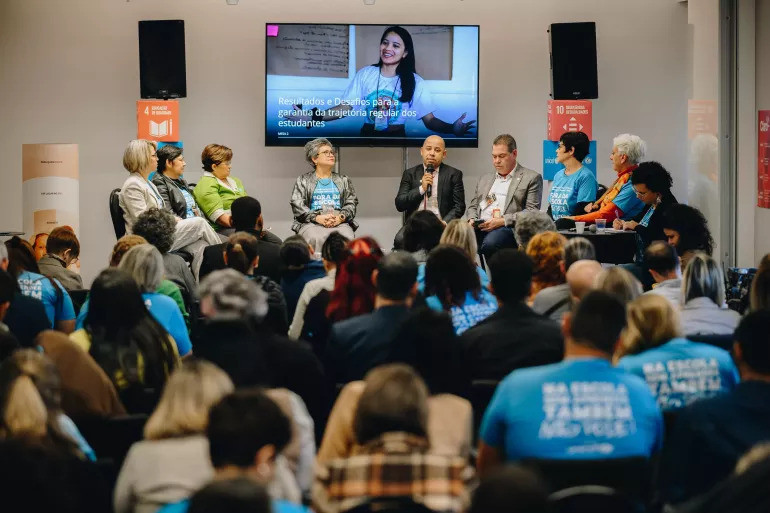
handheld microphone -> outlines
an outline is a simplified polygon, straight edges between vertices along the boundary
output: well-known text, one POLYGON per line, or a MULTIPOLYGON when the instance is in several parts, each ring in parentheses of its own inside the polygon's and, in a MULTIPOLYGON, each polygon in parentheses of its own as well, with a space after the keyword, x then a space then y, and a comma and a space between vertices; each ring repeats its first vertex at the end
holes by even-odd
MULTIPOLYGON (((432 195, 432 184, 428 184, 426 189, 426 193, 427 197, 431 197, 432 195)), ((434 168, 432 164, 428 164, 425 170, 433 175, 434 171, 434 168)))

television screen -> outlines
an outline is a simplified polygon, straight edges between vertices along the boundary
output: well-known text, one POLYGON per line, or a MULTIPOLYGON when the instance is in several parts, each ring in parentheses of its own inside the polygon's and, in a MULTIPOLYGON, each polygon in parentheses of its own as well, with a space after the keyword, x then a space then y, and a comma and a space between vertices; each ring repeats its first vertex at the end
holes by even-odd
POLYGON ((478 147, 479 26, 288 24, 269 22, 266 26, 266 146, 301 146, 312 138, 325 137, 336 145, 355 146, 420 146, 427 135, 438 134, 445 139, 447 147, 478 147))

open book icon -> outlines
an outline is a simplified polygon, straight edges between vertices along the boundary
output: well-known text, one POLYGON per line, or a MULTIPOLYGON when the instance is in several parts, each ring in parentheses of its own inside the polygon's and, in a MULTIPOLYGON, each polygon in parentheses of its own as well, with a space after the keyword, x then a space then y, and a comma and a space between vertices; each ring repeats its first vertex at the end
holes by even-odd
POLYGON ((163 137, 168 135, 172 133, 172 120, 168 120, 158 123, 153 121, 149 121, 150 127, 150 135, 154 137, 163 137))

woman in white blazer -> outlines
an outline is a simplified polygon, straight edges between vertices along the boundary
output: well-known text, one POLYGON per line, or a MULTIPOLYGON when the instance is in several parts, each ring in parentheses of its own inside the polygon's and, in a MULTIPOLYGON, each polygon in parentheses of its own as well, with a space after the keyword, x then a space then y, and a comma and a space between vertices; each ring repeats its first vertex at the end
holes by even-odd
MULTIPOLYGON (((164 202, 155 185, 148 180, 149 175, 157 168, 156 144, 152 141, 142 140, 132 140, 124 152, 123 165, 130 174, 124 183, 119 194, 119 203, 124 215, 127 234, 132 233, 132 228, 138 216, 150 208, 163 208, 164 202)), ((204 218, 197 217, 186 219, 177 218, 174 241, 171 250, 185 249, 193 255, 193 269, 196 273, 199 268, 205 246, 222 242, 204 218)))

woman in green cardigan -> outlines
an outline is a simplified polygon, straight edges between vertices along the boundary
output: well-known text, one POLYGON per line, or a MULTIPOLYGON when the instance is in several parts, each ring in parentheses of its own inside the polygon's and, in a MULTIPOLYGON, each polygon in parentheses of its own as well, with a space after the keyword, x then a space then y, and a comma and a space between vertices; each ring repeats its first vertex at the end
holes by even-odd
POLYGON ((217 144, 209 144, 204 148, 201 157, 204 172, 202 177, 192 192, 197 203, 214 228, 218 230, 232 227, 230 207, 234 200, 247 195, 244 187, 240 179, 230 176, 231 162, 233 153, 231 149, 225 146, 217 144))

